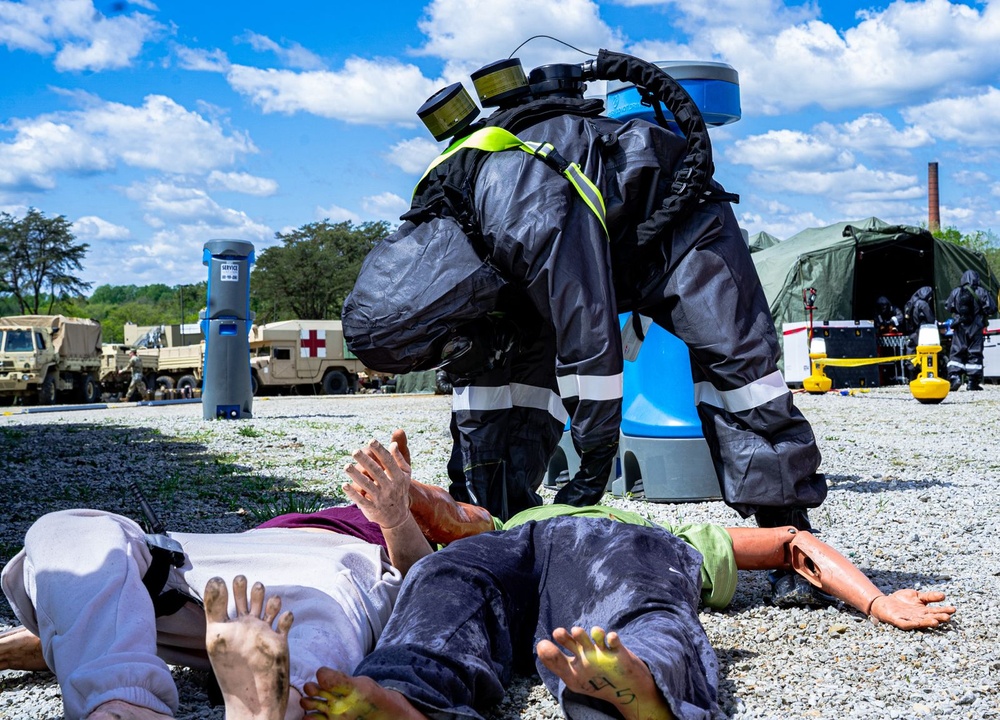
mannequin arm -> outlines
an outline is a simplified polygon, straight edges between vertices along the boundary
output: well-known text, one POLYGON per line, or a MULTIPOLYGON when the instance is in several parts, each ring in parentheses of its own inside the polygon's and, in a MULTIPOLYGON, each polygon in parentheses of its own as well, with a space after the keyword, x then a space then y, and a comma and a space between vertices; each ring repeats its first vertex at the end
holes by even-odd
POLYGON ((485 508, 455 501, 444 488, 428 485, 411 480, 410 491, 410 510, 425 537, 433 544, 447 544, 459 539, 495 530, 493 518, 485 508))
MULTIPOLYGON (((493 518, 485 508, 455 501, 444 488, 421 483, 410 478, 410 511, 427 540, 433 544, 447 544, 455 540, 495 530, 493 518)), ((391 437, 406 463, 410 463, 411 458, 406 435, 402 429, 395 429, 391 437)))
POLYGON ((816 587, 870 616, 903 629, 934 627, 949 620, 956 608, 950 606, 929 607, 928 603, 944 601, 945 595, 939 592, 918 592, 914 590, 900 590, 887 597, 849 560, 808 532, 785 527, 768 529, 734 528, 726 529, 732 537, 737 568, 747 570, 776 569, 794 570, 816 587))

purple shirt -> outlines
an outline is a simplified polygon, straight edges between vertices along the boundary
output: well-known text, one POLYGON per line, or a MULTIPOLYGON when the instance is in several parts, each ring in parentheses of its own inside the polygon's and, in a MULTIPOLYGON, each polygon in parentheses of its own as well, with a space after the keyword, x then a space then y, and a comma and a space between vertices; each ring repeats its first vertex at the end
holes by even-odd
POLYGON ((259 525, 257 529, 270 528, 316 528, 354 537, 369 543, 379 545, 386 549, 386 543, 379 525, 368 520, 356 505, 331 507, 311 513, 291 513, 278 516, 259 525))

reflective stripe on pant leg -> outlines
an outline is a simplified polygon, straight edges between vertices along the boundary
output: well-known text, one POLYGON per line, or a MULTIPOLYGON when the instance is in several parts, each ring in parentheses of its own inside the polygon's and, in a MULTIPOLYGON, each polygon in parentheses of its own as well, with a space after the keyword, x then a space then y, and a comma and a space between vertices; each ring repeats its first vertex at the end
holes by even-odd
POLYGON ((777 365, 779 345, 770 311, 752 261, 728 205, 709 204, 687 218, 676 231, 671 246, 672 265, 665 269, 665 281, 645 295, 638 309, 684 341, 691 354, 693 375, 700 401, 697 408, 726 503, 747 517, 759 505, 817 505, 826 497, 826 483, 816 472, 821 457, 810 425, 794 405, 791 394, 780 386, 777 365))
MULTIPOLYGON (((453 394, 453 419, 459 455, 451 460, 452 464, 460 460, 463 489, 451 492, 454 498, 484 507, 497 517, 506 518, 505 477, 504 461, 507 455, 509 426, 512 405, 509 385, 472 384, 465 386, 455 386, 453 394)), ((506 373, 493 373, 483 377, 483 382, 506 378, 506 373)))

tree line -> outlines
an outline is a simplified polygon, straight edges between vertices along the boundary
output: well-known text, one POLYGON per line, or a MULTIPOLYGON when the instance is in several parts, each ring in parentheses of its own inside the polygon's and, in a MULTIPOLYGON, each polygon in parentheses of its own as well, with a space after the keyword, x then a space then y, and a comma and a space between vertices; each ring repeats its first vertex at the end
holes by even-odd
MULTIPOLYGON (((146 325, 196 323, 207 299, 207 282, 185 285, 99 285, 88 295, 84 294, 93 286, 79 277, 90 244, 77 242, 70 222, 62 215, 52 218, 31 207, 23 218, 0 212, 0 315, 37 314, 61 314, 95 319, 102 324, 104 342, 122 342, 125 324, 146 325)), ((364 259, 373 246, 393 230, 387 222, 369 222, 356 225, 348 221, 333 223, 326 220, 307 224, 288 232, 274 234, 279 243, 257 253, 250 280, 250 307, 258 324, 287 319, 338 319, 364 259)))
MULTIPOLYGON (((78 277, 90 245, 76 240, 70 222, 63 216, 49 217, 33 207, 21 218, 0 212, 0 315, 25 314, 63 314, 101 321, 105 342, 122 342, 124 324, 151 325, 196 322, 206 300, 207 282, 185 285, 100 285, 87 297, 92 285, 78 277)), ((363 261, 368 252, 394 229, 386 222, 351 223, 322 221, 305 224, 295 230, 274 234, 279 243, 258 253, 250 281, 250 305, 258 324, 289 319, 339 319, 342 306, 356 280, 363 261)), ((984 254, 992 271, 1000 270, 1000 241, 991 231, 963 234, 954 227, 935 232, 934 236, 984 254)))

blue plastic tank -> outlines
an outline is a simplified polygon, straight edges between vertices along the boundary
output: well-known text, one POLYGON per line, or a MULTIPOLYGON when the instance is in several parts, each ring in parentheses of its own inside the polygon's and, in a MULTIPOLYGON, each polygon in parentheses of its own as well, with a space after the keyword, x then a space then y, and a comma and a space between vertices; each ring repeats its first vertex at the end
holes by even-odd
MULTIPOLYGON (((694 402, 694 390, 688 349, 682 341, 656 324, 651 324, 635 362, 625 361, 623 375, 623 415, 621 429, 623 434, 647 437, 668 438, 701 438, 703 434, 694 402)), ((624 313, 620 318, 623 326, 630 316, 624 313)))
MULTIPOLYGON (((654 64, 663 69, 684 88, 701 111, 706 123, 710 126, 719 126, 738 121, 741 117, 739 83, 738 72, 728 64, 716 62, 659 61, 654 64)), ((642 104, 640 95, 632 84, 609 80, 607 88, 607 115, 622 120, 639 118, 655 122, 655 115, 652 108, 642 104)), ((668 120, 672 119, 672 114, 663 107, 664 113, 668 120)))

